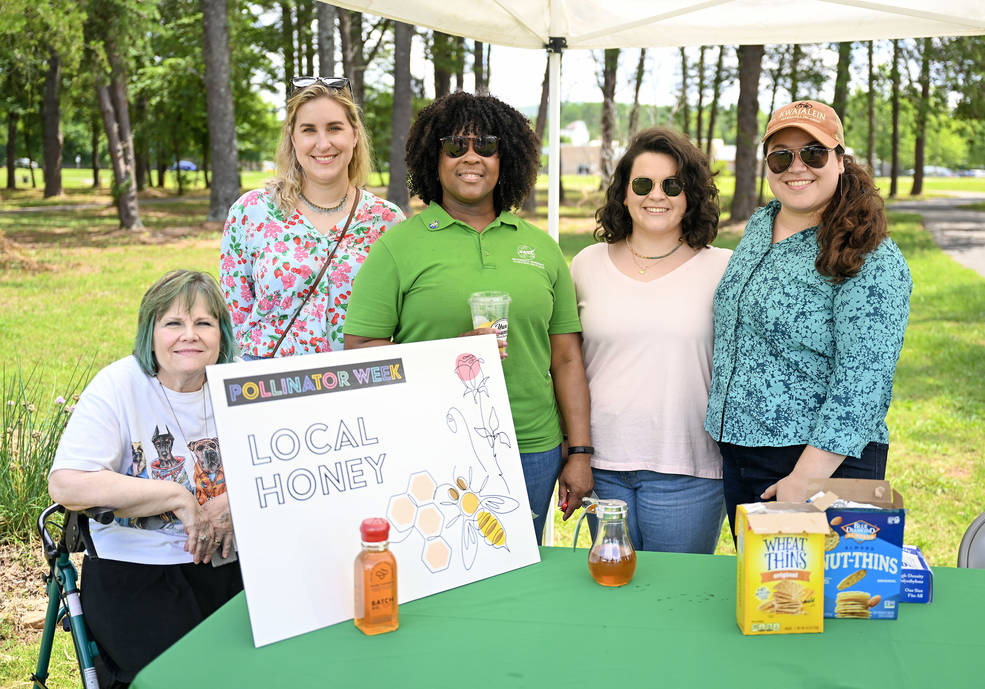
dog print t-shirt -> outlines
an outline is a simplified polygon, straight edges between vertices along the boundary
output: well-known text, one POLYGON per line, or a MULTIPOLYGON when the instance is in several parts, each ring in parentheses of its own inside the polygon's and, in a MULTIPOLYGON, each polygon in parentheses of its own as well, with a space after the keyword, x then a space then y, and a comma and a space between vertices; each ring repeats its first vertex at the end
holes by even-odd
MULTIPOLYGON (((206 387, 194 392, 180 393, 163 387, 156 378, 145 374, 134 357, 130 356, 112 363, 99 372, 85 389, 73 411, 56 453, 52 470, 67 469, 90 471, 109 470, 146 480, 173 481, 193 493, 200 505, 225 492, 226 485, 211 404, 206 387)), ((90 524, 94 545, 100 558, 146 564, 175 564, 193 561, 184 549, 186 537, 182 523, 169 513, 135 518, 118 518, 110 525, 90 524)))

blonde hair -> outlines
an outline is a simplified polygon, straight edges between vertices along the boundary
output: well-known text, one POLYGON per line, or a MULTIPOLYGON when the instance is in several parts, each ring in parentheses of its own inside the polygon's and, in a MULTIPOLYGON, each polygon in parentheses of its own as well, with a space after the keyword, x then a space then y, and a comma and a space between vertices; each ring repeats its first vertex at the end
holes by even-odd
POLYGON ((356 134, 356 142, 348 168, 348 178, 350 183, 359 189, 366 184, 371 167, 371 147, 358 105, 354 102, 348 89, 332 89, 318 82, 298 91, 288 99, 286 116, 282 126, 281 137, 275 157, 277 174, 266 186, 266 191, 273 196, 275 204, 286 214, 290 214, 296 208, 304 179, 304 173, 296 156, 292 140, 292 135, 299 108, 305 104, 320 98, 327 98, 341 105, 356 134))

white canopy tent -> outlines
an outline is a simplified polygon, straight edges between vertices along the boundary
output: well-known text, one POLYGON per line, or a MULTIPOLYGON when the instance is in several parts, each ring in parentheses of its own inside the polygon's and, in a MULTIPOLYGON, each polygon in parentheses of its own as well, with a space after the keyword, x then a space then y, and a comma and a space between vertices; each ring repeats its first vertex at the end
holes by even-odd
MULTIPOLYGON (((332 0, 331 4, 498 45, 549 50, 549 179, 556 179, 560 171, 560 56, 563 49, 635 48, 665 46, 809 43, 913 37, 985 34, 985 0, 895 0, 889 3, 852 0, 460 0, 456 3, 445 0, 332 0)), ((557 184, 549 184, 548 229, 552 237, 558 239, 559 193, 557 184)))

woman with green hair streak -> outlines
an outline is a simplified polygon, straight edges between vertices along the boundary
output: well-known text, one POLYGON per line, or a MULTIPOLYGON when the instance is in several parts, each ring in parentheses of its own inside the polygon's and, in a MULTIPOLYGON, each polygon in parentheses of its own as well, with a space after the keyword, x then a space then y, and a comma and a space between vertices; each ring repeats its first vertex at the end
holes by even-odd
POLYGON ((229 556, 233 546, 233 531, 216 428, 206 384, 206 365, 231 361, 237 353, 230 320, 217 280, 205 273, 182 270, 166 273, 142 297, 133 354, 102 369, 81 394, 57 450, 49 480, 51 499, 75 511, 97 506, 113 508, 116 519, 108 525, 92 524, 91 531, 98 559, 86 557, 83 566, 82 602, 90 630, 101 651, 96 662, 101 686, 126 686, 139 670, 243 588, 238 564, 210 567, 213 555, 229 556))

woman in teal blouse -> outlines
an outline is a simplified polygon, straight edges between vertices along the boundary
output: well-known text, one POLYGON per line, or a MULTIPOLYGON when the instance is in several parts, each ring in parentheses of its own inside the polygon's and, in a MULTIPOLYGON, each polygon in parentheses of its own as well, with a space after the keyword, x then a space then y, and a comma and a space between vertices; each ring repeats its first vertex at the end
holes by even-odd
POLYGON ((887 414, 895 369, 907 324, 912 283, 906 261, 889 237, 883 205, 869 173, 846 154, 843 127, 834 109, 814 101, 798 101, 775 111, 763 138, 768 181, 776 199, 754 213, 716 291, 714 306, 715 340, 710 398, 705 426, 721 447, 726 504, 734 533, 735 505, 763 500, 802 501, 808 498, 808 480, 820 478, 884 478, 888 446, 887 414))

